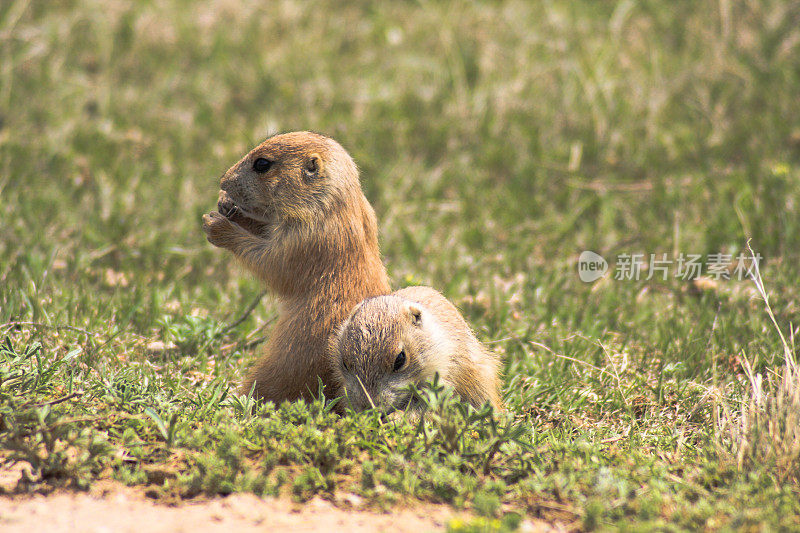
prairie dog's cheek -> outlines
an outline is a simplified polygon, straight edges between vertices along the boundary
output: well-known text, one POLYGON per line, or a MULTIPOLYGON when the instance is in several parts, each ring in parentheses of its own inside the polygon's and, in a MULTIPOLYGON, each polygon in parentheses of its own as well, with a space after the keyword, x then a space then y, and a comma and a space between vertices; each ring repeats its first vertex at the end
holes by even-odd
POLYGON ((384 384, 380 394, 381 403, 387 405, 393 405, 399 398, 403 396, 406 388, 414 382, 408 380, 404 380, 399 382, 395 381, 390 381, 384 384))
POLYGON ((408 382, 401 385, 397 384, 387 387, 381 392, 380 399, 381 405, 398 409, 404 409, 407 405, 411 397, 407 389, 411 382, 408 382))

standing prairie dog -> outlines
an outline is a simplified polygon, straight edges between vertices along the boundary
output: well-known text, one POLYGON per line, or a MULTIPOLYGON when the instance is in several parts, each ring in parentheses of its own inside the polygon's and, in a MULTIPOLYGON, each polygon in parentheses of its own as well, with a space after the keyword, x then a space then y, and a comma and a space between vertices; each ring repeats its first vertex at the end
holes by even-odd
POLYGON ((412 398, 407 385, 418 385, 431 379, 437 372, 444 384, 453 388, 461 398, 476 407, 480 407, 488 401, 498 410, 502 409, 498 374, 499 358, 480 343, 456 308, 441 294, 432 288, 419 286, 402 289, 388 295, 367 298, 355 308, 331 339, 329 353, 334 378, 354 409, 380 408, 388 412, 408 406, 412 398))
POLYGON ((326 386, 332 383, 325 353, 330 335, 356 304, 365 298, 390 292, 387 276, 379 254, 376 217, 361 189, 356 165, 346 151, 333 139, 311 132, 294 132, 271 137, 255 148, 221 177, 218 210, 203 216, 203 228, 210 243, 229 251, 279 297, 279 317, 262 355, 240 390, 245 394, 253 389, 257 397, 276 402, 310 397, 318 391, 318 377, 326 386))

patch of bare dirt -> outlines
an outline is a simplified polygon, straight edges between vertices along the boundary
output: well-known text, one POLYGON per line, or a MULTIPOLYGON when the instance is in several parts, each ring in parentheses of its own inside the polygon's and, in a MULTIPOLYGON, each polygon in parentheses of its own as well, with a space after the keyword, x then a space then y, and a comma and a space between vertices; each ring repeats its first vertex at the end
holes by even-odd
POLYGON ((418 533, 444 529, 449 519, 455 516, 452 510, 443 506, 428 505, 411 510, 398 510, 385 514, 368 511, 341 509, 322 499, 315 499, 301 506, 282 499, 264 499, 248 494, 238 494, 196 503, 190 502, 174 507, 160 505, 130 490, 119 489, 104 495, 95 495, 84 493, 62 493, 0 499, 0 529, 6 533, 40 531, 61 532, 116 533, 146 531, 150 533, 160 532, 235 531, 239 532, 274 531, 290 531, 294 533, 341 530, 351 533, 373 531, 397 531, 418 533))
MULTIPOLYGON (((410 509, 393 508, 390 512, 383 513, 365 509, 361 498, 355 494, 341 495, 335 504, 318 497, 304 504, 298 504, 286 498, 260 498, 251 494, 236 494, 226 497, 182 501, 176 505, 168 505, 146 497, 144 488, 130 488, 109 480, 96 482, 89 493, 63 490, 47 494, 12 494, 24 468, 19 462, 14 468, 0 468, 0 494, 7 494, 0 497, 0 530, 4 533, 28 533, 32 531, 46 531, 50 533, 121 533, 146 531, 150 533, 169 532, 285 532, 298 533, 322 531, 346 531, 350 533, 385 531, 419 533, 444 530, 451 519, 469 520, 470 515, 445 505, 419 504, 410 509)), ((527 533, 553 531, 553 526, 538 520, 525 520, 520 530, 527 533)))

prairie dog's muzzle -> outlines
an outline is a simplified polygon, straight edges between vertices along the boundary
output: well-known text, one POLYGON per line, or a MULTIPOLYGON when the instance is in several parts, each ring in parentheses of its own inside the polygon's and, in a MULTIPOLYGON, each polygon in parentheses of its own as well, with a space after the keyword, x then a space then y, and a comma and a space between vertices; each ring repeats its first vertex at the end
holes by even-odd
POLYGON ((226 191, 220 190, 219 194, 217 207, 220 214, 224 216, 229 219, 233 217, 239 212, 239 208, 228 195, 226 191))

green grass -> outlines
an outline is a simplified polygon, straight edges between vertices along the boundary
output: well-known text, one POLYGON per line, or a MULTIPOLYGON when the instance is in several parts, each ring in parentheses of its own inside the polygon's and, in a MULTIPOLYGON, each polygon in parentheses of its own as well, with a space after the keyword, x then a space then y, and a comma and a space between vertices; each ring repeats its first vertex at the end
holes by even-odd
POLYGON ((549 2, 391 3, 248 3, 32 1, 0 3, 0 441, 2 461, 28 464, 16 492, 88 487, 99 478, 146 486, 153 497, 170 499, 244 491, 309 498, 356 492, 378 507, 442 501, 485 517, 452 529, 512 529, 527 515, 582 529, 800 529, 800 453, 791 441, 800 428, 778 384, 784 371, 784 344, 750 282, 729 281, 702 292, 680 280, 580 282, 576 268, 577 254, 588 248, 611 258, 620 253, 738 253, 750 242, 765 258, 762 270, 772 309, 792 351, 799 306, 800 178, 800 8, 793 2, 549 2), (205 241, 199 217, 215 207, 219 174, 271 132, 310 129, 330 134, 349 150, 362 170, 362 184, 378 215, 383 255, 395 287, 421 282, 438 288, 459 305, 481 339, 505 356, 504 387, 509 416, 464 410, 447 397, 431 393, 432 410, 422 421, 381 420, 373 413, 335 416, 323 402, 262 406, 233 393, 277 309, 268 297, 235 328, 228 328, 262 291, 258 283, 205 241), (767 403, 754 400, 748 368, 762 377, 767 403))

